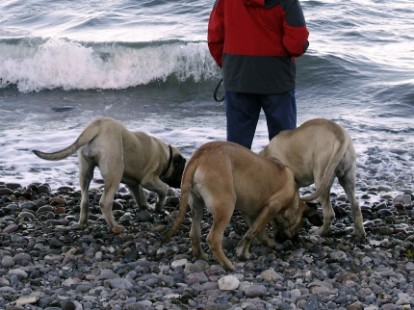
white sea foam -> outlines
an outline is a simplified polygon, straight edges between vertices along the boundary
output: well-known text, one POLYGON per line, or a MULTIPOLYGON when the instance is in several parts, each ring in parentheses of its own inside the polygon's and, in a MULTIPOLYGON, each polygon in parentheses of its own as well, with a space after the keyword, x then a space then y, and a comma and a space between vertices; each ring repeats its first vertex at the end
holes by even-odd
MULTIPOLYGON (((38 158, 31 152, 32 148, 47 151, 55 151, 64 147, 73 141, 91 118, 89 111, 78 116, 74 115, 55 121, 35 117, 23 128, 16 128, 17 125, 10 125, 0 132, 1 148, 0 158, 1 180, 9 182, 19 182, 24 185, 34 182, 48 182, 54 188, 64 185, 73 185, 76 189, 79 186, 77 156, 75 155, 57 162, 46 161, 38 158)), ((357 151, 357 176, 359 187, 364 188, 383 188, 388 187, 393 194, 406 190, 413 190, 414 178, 414 171, 412 149, 414 142, 414 126, 405 119, 385 125, 378 120, 349 116, 345 119, 341 118, 334 119, 347 128, 353 138, 355 147, 357 151)), ((121 121, 131 130, 141 130, 157 137, 180 148, 184 155, 189 158, 196 148, 209 141, 225 139, 225 122, 223 111, 194 117, 181 115, 180 121, 176 121, 179 115, 173 115, 170 110, 168 114, 156 114, 142 115, 142 119, 136 119, 133 115, 121 121)), ((252 149, 257 153, 268 143, 266 126, 262 115, 256 134, 252 149)), ((299 111, 300 118, 299 123, 313 116, 305 111, 299 111)), ((343 191, 336 182, 333 189, 343 195, 343 191)), ((100 178, 99 170, 95 170, 95 178, 100 178)), ((100 113, 95 110, 95 117, 100 113)))
MULTIPOLYGON (((30 151, 34 148, 51 151, 71 143, 88 121, 101 115, 117 117, 131 129, 142 129, 182 148, 185 155, 189 156, 201 144, 211 140, 225 138, 225 115, 223 106, 213 102, 212 93, 221 71, 214 63, 207 49, 206 35, 208 15, 214 3, 208 0, 192 2, 156 1, 11 1, 0 1, 0 135, 0 180, 17 181, 25 185, 32 181, 49 182, 55 187, 70 184, 78 186, 76 156, 57 162, 49 162, 36 158, 30 151)), ((310 47, 307 53, 298 59, 297 86, 298 124, 313 117, 323 117, 336 120, 349 130, 357 150, 357 168, 359 188, 384 185, 395 191, 414 190, 413 123, 414 104, 413 79, 414 26, 411 16, 414 11, 411 0, 398 0, 379 4, 376 0, 346 1, 311 1, 301 0, 310 33, 310 47)), ((254 151, 260 150, 267 142, 266 126, 263 120, 259 124, 253 146, 254 151)))
POLYGON ((21 42, 20 44, 0 43, 0 50, 5 52, 0 53, 0 76, 3 83, 16 84, 20 92, 28 92, 59 88, 66 90, 76 89, 80 90, 95 89, 122 89, 147 84, 153 81, 164 81, 169 77, 173 77, 180 81, 191 79, 198 81, 218 76, 218 69, 212 60, 205 43, 198 43, 168 42, 155 45, 133 46, 114 44, 90 46, 66 40, 54 40, 50 39, 39 45, 32 46, 27 42, 21 42))

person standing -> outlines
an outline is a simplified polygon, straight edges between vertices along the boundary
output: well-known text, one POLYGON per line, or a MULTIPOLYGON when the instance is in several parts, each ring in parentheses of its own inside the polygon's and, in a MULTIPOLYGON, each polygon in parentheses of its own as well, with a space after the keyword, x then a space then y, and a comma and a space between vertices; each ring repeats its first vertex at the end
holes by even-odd
POLYGON ((208 21, 208 48, 214 60, 222 69, 223 76, 227 125, 227 140, 240 144, 250 149, 252 144, 261 110, 265 113, 269 137, 269 141, 282 130, 296 128, 296 101, 295 96, 296 58, 305 53, 309 45, 308 38, 309 34, 301 6, 298 0, 216 0, 208 21))

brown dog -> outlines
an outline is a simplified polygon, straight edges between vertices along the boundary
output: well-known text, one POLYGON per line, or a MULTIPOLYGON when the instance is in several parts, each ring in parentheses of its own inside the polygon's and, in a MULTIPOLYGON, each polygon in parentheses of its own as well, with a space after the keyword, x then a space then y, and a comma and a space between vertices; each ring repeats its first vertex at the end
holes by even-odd
POLYGON ((343 127, 331 121, 324 119, 313 119, 304 123, 296 129, 283 131, 271 140, 268 146, 260 153, 266 157, 276 158, 288 166, 293 172, 297 183, 299 187, 304 187, 315 183, 316 191, 309 195, 301 198, 306 201, 318 198, 323 207, 323 224, 319 232, 323 235, 328 233, 332 221, 334 220, 335 216, 330 199, 330 190, 336 176, 340 184, 344 189, 347 196, 351 204, 351 208, 355 225, 354 229, 354 233, 357 237, 362 238, 366 235, 363 224, 363 217, 358 203, 355 196, 356 164, 356 156, 351 137, 343 127))
POLYGON ((182 156, 178 149, 142 132, 132 132, 128 130, 119 122, 111 118, 102 118, 91 122, 80 135, 74 143, 62 150, 52 153, 46 153, 36 150, 32 151, 39 157, 48 160, 61 160, 78 151, 80 187, 82 195, 79 228, 87 227, 88 217, 88 192, 90 183, 93 177, 94 168, 98 166, 104 181, 104 191, 99 203, 104 217, 109 227, 116 233, 120 233, 123 228, 115 222, 112 212, 112 208, 114 196, 121 182, 127 185, 139 207, 150 208, 143 190, 145 188, 158 194, 158 200, 155 208, 160 211, 164 205, 170 187, 179 187, 186 160, 182 156))
POLYGON ((179 229, 189 204, 192 210, 192 223, 190 235, 193 254, 196 258, 207 258, 201 247, 201 234, 200 223, 202 219, 204 206, 213 214, 213 224, 207 238, 208 243, 211 250, 222 266, 230 270, 235 268, 223 252, 222 243, 223 234, 230 220, 235 209, 239 210, 249 226, 248 230, 238 245, 236 251, 237 257, 247 259, 251 258, 250 247, 256 236, 266 245, 271 247, 277 244, 267 236, 265 228, 268 223, 273 220, 277 222, 279 229, 283 230, 288 237, 293 237, 302 228, 302 219, 305 214, 315 215, 315 211, 300 201, 298 192, 292 172, 277 160, 270 160, 256 154, 244 147, 230 142, 210 142, 200 147, 193 155, 184 171, 181 187, 181 195, 179 213, 171 229, 164 238, 164 242, 169 241, 171 237, 179 229))

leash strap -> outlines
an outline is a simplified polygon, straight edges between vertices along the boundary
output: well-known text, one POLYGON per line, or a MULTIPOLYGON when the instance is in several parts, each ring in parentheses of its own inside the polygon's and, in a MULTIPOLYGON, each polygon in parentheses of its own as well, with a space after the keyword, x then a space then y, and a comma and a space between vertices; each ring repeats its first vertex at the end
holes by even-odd
POLYGON ((223 81, 223 79, 220 79, 220 80, 215 88, 214 92, 214 96, 213 96, 215 101, 217 102, 221 102, 224 101, 224 95, 220 98, 219 99, 217 94, 220 87, 223 81))

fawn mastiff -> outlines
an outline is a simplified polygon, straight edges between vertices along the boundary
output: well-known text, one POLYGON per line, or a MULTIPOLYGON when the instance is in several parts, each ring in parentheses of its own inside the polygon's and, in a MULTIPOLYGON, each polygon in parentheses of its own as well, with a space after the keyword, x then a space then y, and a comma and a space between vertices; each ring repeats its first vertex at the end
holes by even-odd
POLYGON ((141 132, 131 132, 119 122, 111 118, 103 118, 92 121, 87 126, 74 143, 62 150, 51 153, 47 153, 36 150, 32 150, 38 157, 48 160, 61 160, 78 151, 79 163, 79 174, 81 194, 81 208, 78 228, 84 228, 88 222, 88 190, 93 177, 94 168, 98 166, 104 181, 104 191, 99 202, 103 215, 112 232, 119 233, 123 230, 122 226, 116 223, 112 213, 113 198, 121 182, 127 185, 139 207, 146 208, 150 207, 147 201, 143 188, 157 193, 158 197, 156 207, 159 211, 164 205, 170 187, 179 187, 186 161, 178 149, 156 138, 141 132))
POLYGON ((222 266, 229 270, 233 270, 234 266, 224 253, 222 247, 223 234, 230 220, 235 209, 239 210, 249 227, 236 249, 237 258, 247 259, 251 258, 250 247, 256 236, 263 244, 273 247, 277 243, 267 235, 265 227, 269 222, 274 221, 278 229, 282 230, 289 237, 293 237, 302 228, 303 216, 317 217, 315 210, 305 204, 300 200, 298 191, 293 174, 285 165, 274 159, 269 159, 254 153, 246 148, 235 143, 218 141, 204 144, 194 152, 184 171, 181 187, 181 197, 178 215, 171 229, 164 237, 164 242, 168 241, 178 230, 185 216, 187 206, 190 205, 192 212, 192 224, 190 234, 193 255, 197 258, 207 258, 201 247, 201 230, 200 226, 204 208, 211 212, 213 217, 213 222, 207 237, 207 241, 212 252, 222 266))
POLYGON ((355 196, 356 168, 356 156, 351 137, 343 127, 332 121, 324 119, 313 119, 304 123, 296 129, 283 131, 273 138, 260 154, 266 157, 277 158, 292 170, 299 188, 315 184, 316 190, 312 194, 302 197, 303 200, 308 201, 318 198, 323 207, 323 224, 320 229, 320 233, 324 235, 328 233, 335 216, 330 199, 330 190, 336 176, 350 201, 354 224, 354 234, 360 238, 364 238, 366 234, 364 229, 362 213, 355 196))

